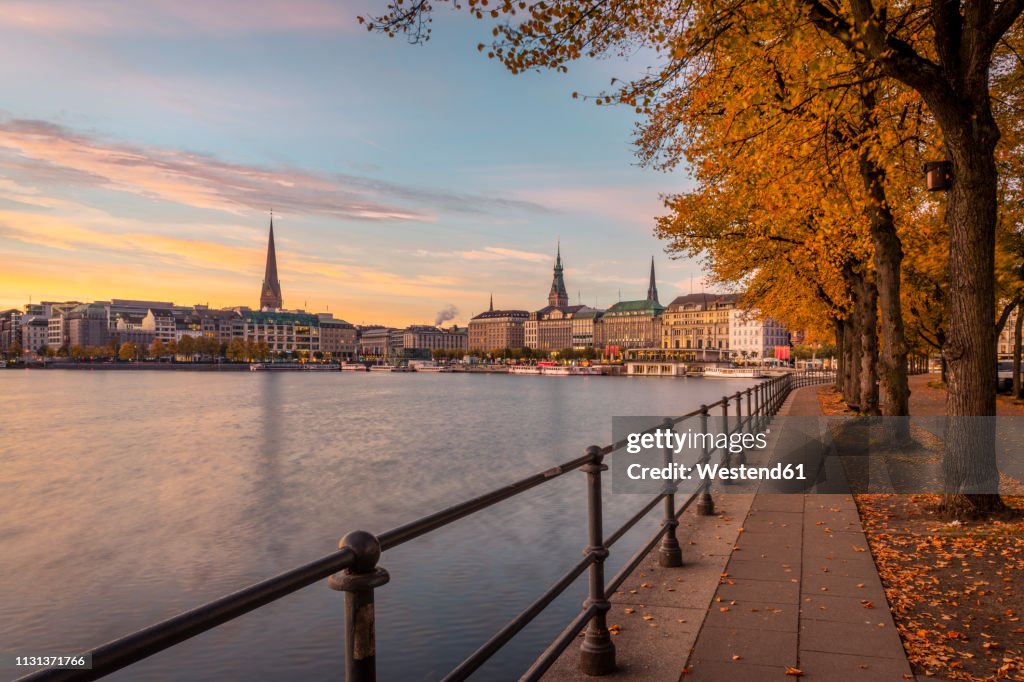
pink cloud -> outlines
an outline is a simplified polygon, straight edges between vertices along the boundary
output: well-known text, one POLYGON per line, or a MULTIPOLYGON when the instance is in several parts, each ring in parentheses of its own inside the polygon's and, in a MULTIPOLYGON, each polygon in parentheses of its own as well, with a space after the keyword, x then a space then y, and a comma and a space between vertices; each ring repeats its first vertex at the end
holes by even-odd
POLYGON ((4 10, 0 15, 0 25, 47 33, 101 35, 120 33, 182 34, 199 32, 224 35, 271 31, 336 31, 356 28, 356 11, 332 0, 225 0, 218 2, 184 2, 172 0, 147 0, 143 2, 128 2, 121 0, 92 0, 88 2, 74 2, 67 0, 15 0, 4 4, 4 10))
POLYGON ((43 121, 31 120, 0 121, 0 168, 18 179, 20 196, 27 197, 31 192, 30 183, 46 186, 85 186, 125 192, 183 205, 237 214, 250 210, 262 211, 272 207, 294 215, 315 215, 359 221, 434 221, 440 212, 505 215, 510 210, 534 212, 546 210, 538 204, 496 197, 458 194, 431 189, 406 186, 357 175, 319 173, 293 168, 273 168, 233 163, 206 154, 169 148, 136 146, 104 140, 43 121))

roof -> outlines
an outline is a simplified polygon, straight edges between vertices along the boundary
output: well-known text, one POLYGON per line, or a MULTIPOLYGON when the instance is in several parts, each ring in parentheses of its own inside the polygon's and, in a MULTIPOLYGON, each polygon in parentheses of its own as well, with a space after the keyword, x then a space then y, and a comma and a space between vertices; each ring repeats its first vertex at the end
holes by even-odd
POLYGON ((590 309, 592 310, 587 310, 578 312, 574 315, 574 319, 595 319, 600 317, 604 315, 606 311, 602 310, 590 309))
POLYGON ((647 300, 635 300, 633 301, 621 301, 611 306, 605 313, 606 316, 615 316, 650 312, 654 314, 659 314, 666 308, 655 302, 647 300))
POLYGON ((674 308, 686 306, 698 306, 702 309, 708 309, 717 304, 728 304, 735 305, 739 298, 738 294, 726 293, 722 294, 710 293, 699 293, 697 294, 690 294, 676 297, 669 305, 674 308))
POLYGON ((319 318, 315 315, 304 313, 298 313, 271 311, 251 311, 244 314, 244 318, 247 323, 260 324, 303 324, 313 326, 318 326, 320 322, 319 318))
POLYGON ((516 317, 525 319, 529 316, 529 312, 522 310, 488 310, 473 317, 472 320, 485 319, 503 318, 512 317, 516 317))

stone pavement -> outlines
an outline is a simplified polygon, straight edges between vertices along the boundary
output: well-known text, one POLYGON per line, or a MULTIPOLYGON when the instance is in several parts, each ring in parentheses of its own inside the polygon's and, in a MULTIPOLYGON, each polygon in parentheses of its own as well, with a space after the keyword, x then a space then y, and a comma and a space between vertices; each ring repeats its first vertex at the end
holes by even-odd
MULTIPOLYGON (((681 520, 678 536, 684 549, 684 568, 660 568, 655 550, 612 598, 608 624, 621 626, 615 638, 619 670, 605 680, 727 680, 731 682, 798 679, 786 673, 788 667, 801 671, 803 679, 842 682, 913 679, 851 496, 847 494, 772 494, 751 492, 716 495, 717 516, 702 518, 688 511, 681 520)), ((779 414, 807 416, 821 414, 814 387, 794 391, 779 414)), ((571 646, 548 673, 548 680, 592 679, 577 673, 578 648, 571 646)))

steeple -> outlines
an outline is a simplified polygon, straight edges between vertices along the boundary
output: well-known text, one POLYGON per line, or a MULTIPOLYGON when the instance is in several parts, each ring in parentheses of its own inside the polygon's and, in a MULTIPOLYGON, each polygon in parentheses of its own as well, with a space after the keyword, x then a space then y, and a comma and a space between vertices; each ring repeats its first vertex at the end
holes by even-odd
POLYGON ((552 306, 568 306, 568 296, 563 277, 563 268, 560 255, 560 239, 557 248, 555 265, 554 266, 553 279, 548 298, 548 304, 552 306))
POLYGON ((262 286, 260 300, 260 309, 264 310, 268 309, 273 310, 283 308, 281 288, 278 277, 273 227, 273 215, 271 210, 269 235, 266 261, 265 274, 262 286))
POLYGON ((490 294, 490 299, 488 312, 493 312, 494 308, 493 307, 493 294, 494 293, 490 294))
POLYGON ((654 257, 652 256, 650 272, 650 281, 646 300, 649 302, 659 303, 655 277, 654 257))

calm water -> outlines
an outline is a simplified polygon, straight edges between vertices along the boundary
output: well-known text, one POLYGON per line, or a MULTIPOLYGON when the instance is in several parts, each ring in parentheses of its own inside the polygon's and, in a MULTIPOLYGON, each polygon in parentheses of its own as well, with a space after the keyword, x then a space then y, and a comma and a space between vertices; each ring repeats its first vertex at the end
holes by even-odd
MULTIPOLYGON (((75 653, 331 552, 344 532, 359 528, 379 532, 578 455, 590 444, 611 441, 611 416, 678 414, 746 386, 744 380, 650 379, 443 374, 109 372, 104 371, 0 371, 0 652, 75 653)), ((377 592, 379 669, 384 680, 435 680, 465 657, 577 561, 586 542, 584 474, 578 472, 386 553, 381 562, 393 580, 377 592)), ((263 680, 342 679, 342 596, 320 583, 112 676, 114 680, 263 680)), ((581 581, 477 675, 481 679, 515 679, 577 611, 586 589, 581 581)), ((655 517, 625 538, 609 558, 609 576, 657 526, 655 517)), ((641 497, 609 495, 605 529, 613 529, 643 502, 641 497)))

